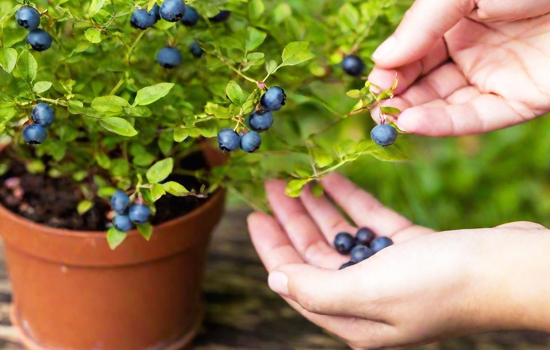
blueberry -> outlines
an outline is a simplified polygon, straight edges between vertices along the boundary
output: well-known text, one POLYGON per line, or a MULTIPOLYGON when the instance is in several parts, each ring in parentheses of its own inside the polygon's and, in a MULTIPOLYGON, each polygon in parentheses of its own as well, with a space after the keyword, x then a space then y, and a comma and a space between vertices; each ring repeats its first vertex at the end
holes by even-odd
POLYGON ((151 210, 148 206, 141 204, 135 204, 130 207, 129 212, 129 217, 131 221, 137 224, 144 224, 148 222, 152 214, 151 210))
POLYGON ((259 149, 262 142, 261 136, 256 132, 254 131, 250 131, 242 136, 241 138, 240 145, 241 149, 246 152, 251 153, 259 149))
POLYGON ((212 22, 219 22, 226 21, 231 15, 231 11, 223 10, 221 10, 216 16, 208 18, 212 22))
POLYGON ((369 258, 375 254, 376 252, 372 249, 366 246, 362 245, 358 245, 352 249, 350 261, 357 263, 358 263, 369 258))
POLYGON ((370 246, 373 251, 378 252, 392 245, 393 245, 393 241, 390 238, 386 237, 381 237, 377 238, 372 241, 370 246))
POLYGON ((118 230, 124 232, 131 230, 134 226, 128 215, 118 215, 114 217, 113 222, 114 227, 118 230))
POLYGON ((375 237, 375 235, 373 231, 367 228, 361 228, 357 231, 356 236, 356 243, 359 245, 363 245, 368 246, 372 241, 375 237))
POLYGON ((144 30, 148 28, 153 26, 156 22, 155 15, 147 12, 146 10, 142 9, 138 9, 133 12, 133 13, 130 19, 131 26, 139 29, 144 30))
POLYGON ((373 141, 377 144, 381 146, 388 146, 393 144, 396 140, 398 136, 398 132, 392 125, 386 124, 382 124, 376 126, 371 132, 371 137, 373 141))
POLYGON ((342 270, 348 267, 352 266, 356 264, 355 262, 350 261, 346 263, 345 263, 342 265, 341 266, 339 269, 340 270, 342 270))
POLYGON ((276 111, 281 109, 286 103, 286 95, 283 89, 275 86, 270 88, 261 98, 261 104, 262 108, 268 111, 276 111))
POLYGON ((167 0, 163 2, 160 8, 160 17, 167 21, 172 22, 176 22, 180 20, 184 15, 186 11, 186 7, 184 2, 180 0, 167 0))
POLYGON ((47 104, 43 103, 39 103, 33 108, 32 115, 32 119, 34 123, 39 125, 43 127, 49 127, 54 121, 54 113, 51 107, 47 104))
POLYGON ((218 134, 218 140, 219 148, 224 152, 230 152, 234 151, 239 148, 241 137, 233 130, 228 128, 221 130, 218 134))
POLYGON ((15 17, 19 25, 30 31, 35 30, 40 24, 40 16, 39 12, 35 9, 30 7, 21 7, 15 15, 15 17))
POLYGON ((348 75, 356 77, 361 76, 363 72, 365 69, 365 64, 363 60, 357 56, 353 55, 349 55, 345 57, 341 63, 341 65, 343 69, 348 75))
POLYGON ((52 39, 51 35, 47 32, 41 29, 33 29, 27 36, 27 41, 35 51, 44 51, 50 48, 52 44, 52 39))
POLYGON ((119 190, 115 192, 111 198, 111 205, 113 210, 119 214, 124 214, 126 211, 130 203, 130 199, 126 193, 123 191, 119 190))
POLYGON ((355 245, 355 241, 354 237, 350 234, 345 232, 341 232, 336 235, 334 240, 334 244, 335 248, 339 253, 344 255, 349 254, 355 245))
POLYGON ((170 47, 167 47, 160 50, 157 55, 157 60, 162 67, 166 68, 171 69, 179 65, 182 60, 182 56, 178 49, 170 47))
POLYGON ((156 22, 157 21, 161 19, 160 14, 160 8, 158 4, 154 4, 154 5, 149 12, 149 16, 150 15, 154 16, 156 22))
POLYGON ((203 50, 197 42, 193 42, 189 47, 189 50, 194 57, 199 58, 204 54, 204 52, 203 50))
POLYGON ((199 15, 195 8, 191 7, 192 6, 187 6, 186 9, 184 16, 181 18, 180 22, 184 25, 190 27, 195 26, 197 23, 199 19, 199 15))
POLYGON ((250 115, 249 122, 251 129, 257 132, 262 132, 267 130, 273 125, 274 119, 272 113, 264 110, 256 111, 250 115))
POLYGON ((41 144, 47 137, 47 132, 45 128, 39 125, 35 124, 31 125, 29 125, 25 127, 22 134, 23 138, 27 143, 32 144, 41 144))

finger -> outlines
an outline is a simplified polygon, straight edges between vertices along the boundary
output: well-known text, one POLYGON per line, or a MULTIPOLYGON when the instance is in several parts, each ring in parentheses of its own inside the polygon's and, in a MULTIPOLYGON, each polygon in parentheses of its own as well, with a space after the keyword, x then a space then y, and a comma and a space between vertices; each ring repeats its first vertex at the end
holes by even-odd
POLYGON ((521 222, 514 222, 501 225, 497 226, 496 228, 514 229, 519 230, 547 230, 547 228, 542 225, 537 223, 524 221, 519 221, 521 222))
POLYGON ((420 106, 410 108, 401 113, 397 121, 397 125, 403 130, 411 133, 437 137, 456 136, 462 136, 483 133, 511 126, 522 123, 537 116, 532 112, 524 111, 524 113, 530 113, 530 117, 525 117, 518 113, 517 109, 524 109, 525 107, 519 104, 513 108, 503 98, 496 95, 488 94, 482 94, 463 104, 453 104, 438 107, 420 106))
POLYGON ((389 69, 402 66, 415 61, 426 55, 438 40, 442 38, 446 32, 456 25, 460 20, 470 13, 475 7, 475 0, 466 1, 462 0, 417 0, 406 14, 395 33, 380 46, 375 52, 372 57, 378 67, 389 69))
POLYGON ((520 3, 516 0, 490 0, 484 2, 484 6, 476 9, 469 15, 469 17, 479 22, 510 21, 514 21, 522 19, 538 17, 550 13, 550 2, 542 1, 532 1, 534 2, 524 1, 520 3))
POLYGON ((361 189, 340 174, 332 173, 321 180, 327 194, 343 209, 359 227, 365 226, 371 228, 377 235, 390 237, 401 231, 413 226, 409 220, 389 209, 385 207, 370 194, 361 189))
POLYGON ((396 77, 397 75, 398 83, 396 90, 394 92, 396 95, 401 93, 408 89, 419 78, 429 73, 434 69, 439 66, 449 58, 446 46, 443 39, 439 39, 427 55, 416 61, 396 69, 384 69, 377 67, 374 68, 369 75, 369 80, 384 90, 389 89, 394 83, 396 77))
POLYGON ((328 242, 330 243, 334 242, 335 236, 340 232, 348 232, 352 234, 358 229, 353 226, 347 220, 341 213, 324 195, 317 197, 314 196, 310 188, 306 187, 302 192, 300 198, 304 206, 323 234, 328 242))
POLYGON ((281 266, 276 270, 271 272, 268 280, 271 289, 277 293, 293 300, 300 304, 304 309, 317 314, 344 316, 358 316, 363 317, 364 315, 358 315, 357 298, 356 291, 361 289, 361 305, 368 306, 370 300, 368 283, 372 278, 358 280, 356 270, 360 266, 353 266, 345 270, 337 271, 327 270, 304 264, 290 264, 281 266))
POLYGON ((287 197, 285 191, 286 185, 284 181, 271 180, 266 183, 266 188, 268 199, 276 217, 286 232, 290 240, 300 255, 306 262, 320 267, 331 268, 337 268, 347 260, 329 246, 327 242, 301 203, 299 199, 287 197))

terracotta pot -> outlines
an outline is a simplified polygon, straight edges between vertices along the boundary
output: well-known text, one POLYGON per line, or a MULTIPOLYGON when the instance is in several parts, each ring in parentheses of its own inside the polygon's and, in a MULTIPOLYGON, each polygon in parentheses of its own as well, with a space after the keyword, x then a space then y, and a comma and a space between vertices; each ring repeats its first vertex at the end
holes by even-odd
MULTIPOLYGON (((223 212, 225 193, 219 190, 207 203, 186 216, 157 226, 150 241, 145 241, 137 231, 131 231, 125 241, 114 251, 109 250, 104 233, 82 232, 50 228, 24 219, 0 206, 0 233, 3 237, 9 275, 13 286, 14 302, 12 321, 19 329, 22 342, 30 349, 75 350, 129 350, 182 349, 191 341, 200 325, 202 314, 201 287, 210 237, 223 212)), ((219 163, 219 158, 210 163, 219 163)))

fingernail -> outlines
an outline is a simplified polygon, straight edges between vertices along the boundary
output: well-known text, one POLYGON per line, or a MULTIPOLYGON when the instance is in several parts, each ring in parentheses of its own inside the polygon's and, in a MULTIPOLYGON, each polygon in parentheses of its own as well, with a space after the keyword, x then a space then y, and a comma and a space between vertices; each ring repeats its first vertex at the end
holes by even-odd
POLYGON ((393 51, 397 44, 397 39, 393 36, 391 36, 383 43, 376 49, 372 56, 372 59, 376 61, 377 60, 383 59, 385 57, 393 51))
POLYGON ((276 271, 271 273, 270 272, 268 279, 268 284, 272 291, 273 291, 279 294, 286 295, 284 296, 289 295, 288 286, 288 279, 287 275, 281 272, 276 271))

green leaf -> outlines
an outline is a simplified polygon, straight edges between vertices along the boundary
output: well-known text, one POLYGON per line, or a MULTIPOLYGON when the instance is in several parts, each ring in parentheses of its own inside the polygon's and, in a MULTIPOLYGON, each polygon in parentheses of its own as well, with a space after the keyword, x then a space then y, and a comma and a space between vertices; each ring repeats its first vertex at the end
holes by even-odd
POLYGON ((78 215, 82 215, 89 211, 94 205, 94 203, 88 200, 82 200, 77 206, 77 212, 80 214, 78 215))
POLYGON ((323 168, 333 163, 333 158, 331 154, 323 149, 316 148, 312 150, 312 155, 314 159, 316 164, 320 167, 323 168))
POLYGON ((138 133, 130 123, 126 120, 121 118, 115 117, 111 117, 109 118, 104 118, 99 121, 100 125, 109 131, 124 136, 131 137, 137 135, 138 133))
POLYGON ((339 9, 339 15, 340 21, 350 29, 354 30, 358 27, 360 18, 359 11, 350 3, 346 3, 339 9))
POLYGON ((24 50, 20 56, 17 64, 17 68, 21 78, 28 82, 32 81, 36 78, 37 72, 37 68, 38 68, 36 59, 34 57, 28 50, 24 50))
POLYGON ((268 74, 270 74, 277 70, 277 66, 278 66, 276 61, 272 60, 270 60, 266 62, 266 70, 268 74))
POLYGON ((124 107, 130 107, 129 102, 123 98, 118 96, 112 95, 107 96, 103 96, 95 98, 92 102, 91 105, 92 108, 100 112, 122 112, 124 107))
POLYGON ((175 85, 172 83, 161 83, 155 85, 143 88, 138 91, 134 102, 134 106, 139 105, 143 106, 148 105, 154 102, 167 95, 173 87, 175 85))
POLYGON ((52 83, 48 81, 40 81, 35 83, 32 89, 36 94, 40 94, 50 89, 52 85, 52 83))
POLYGON ((289 181, 289 182, 286 187, 285 192, 287 196, 294 197, 298 197, 300 194, 303 188, 310 180, 306 179, 296 179, 289 181))
POLYGON ((124 108, 124 111, 129 115, 133 117, 148 117, 152 115, 152 114, 151 110, 147 107, 143 106, 132 106, 128 108, 124 108))
POLYGON ((265 10, 265 6, 262 0, 251 0, 249 3, 249 15, 250 19, 254 21, 260 19, 265 10))
POLYGON ((11 48, 3 48, 1 49, 0 50, 0 65, 7 73, 11 73, 13 70, 16 64, 17 60, 17 52, 15 49, 11 48))
POLYGON ((231 101, 235 104, 239 106, 241 106, 246 102, 247 96, 237 82, 230 80, 226 87, 226 94, 231 101))
POLYGON ((125 232, 120 231, 113 227, 112 227, 108 230, 107 235, 107 241, 109 245, 110 249, 114 250, 117 247, 124 241, 127 236, 127 233, 125 232))
POLYGON ((292 10, 288 3, 284 2, 280 2, 273 12, 273 20, 275 25, 277 25, 288 18, 292 16, 292 10))
POLYGON ((164 184, 163 185, 164 189, 169 193, 175 196, 184 196, 188 194, 189 192, 185 187, 178 183, 173 181, 171 181, 164 184))
POLYGON ((382 161, 391 162, 401 162, 409 160, 408 156, 397 146, 393 144, 393 146, 386 147, 378 146, 369 153, 377 159, 382 161))
POLYGON ((141 235, 148 241, 149 241, 152 235, 153 231, 153 227, 150 223, 147 223, 143 224, 136 224, 136 226, 141 235))
POLYGON ((246 41, 245 47, 247 51, 250 51, 255 49, 261 45, 267 37, 267 33, 260 31, 253 27, 249 27, 248 30, 248 37, 246 41))
POLYGON ((319 181, 314 181, 310 183, 310 187, 313 195, 316 197, 321 197, 324 193, 324 189, 322 185, 319 181))
POLYGON ((104 169, 109 169, 111 165, 111 162, 109 157, 104 153, 100 151, 95 155, 95 159, 99 166, 104 169))
POLYGON ((174 162, 172 158, 166 158, 166 159, 156 162, 152 167, 147 170, 146 176, 150 184, 151 183, 158 183, 166 179, 171 173, 173 169, 174 162))
POLYGON ((153 184, 150 190, 153 201, 155 201, 155 202, 162 197, 162 196, 166 194, 166 192, 162 184, 153 184))
POLYGON ((351 90, 346 93, 346 95, 352 98, 356 98, 357 99, 361 98, 362 94, 360 90, 358 90, 354 89, 356 90, 351 90))
POLYGON ((184 141, 189 135, 189 131, 188 128, 181 127, 174 129, 174 141, 179 143, 180 142, 184 141))
POLYGON ((281 67, 286 66, 291 66, 299 64, 309 60, 315 57, 315 55, 309 51, 309 42, 293 42, 288 44, 283 51, 282 57, 283 63, 282 61, 281 67))
POLYGON ((393 115, 398 115, 402 112, 397 108, 391 107, 381 107, 381 111, 386 114, 393 115))
POLYGON ((101 31, 95 28, 90 28, 86 30, 85 35, 86 39, 92 43, 94 43, 96 44, 101 42, 102 41, 101 36, 101 31))
POLYGON ((91 17, 92 17, 99 12, 104 5, 106 1, 107 0, 92 0, 92 1, 88 9, 88 16, 91 17))

